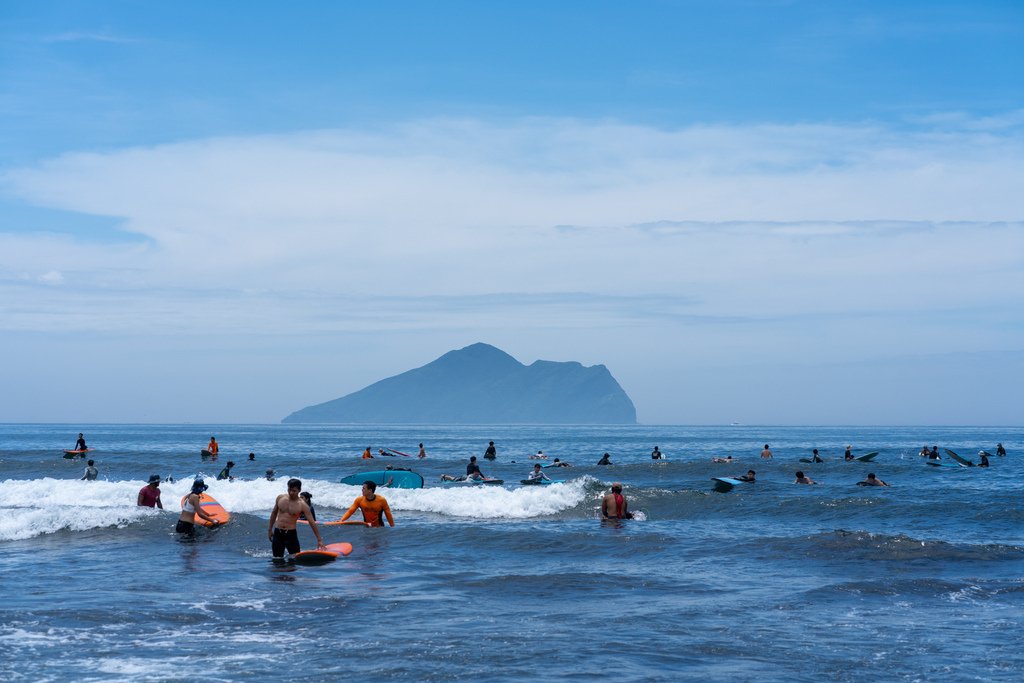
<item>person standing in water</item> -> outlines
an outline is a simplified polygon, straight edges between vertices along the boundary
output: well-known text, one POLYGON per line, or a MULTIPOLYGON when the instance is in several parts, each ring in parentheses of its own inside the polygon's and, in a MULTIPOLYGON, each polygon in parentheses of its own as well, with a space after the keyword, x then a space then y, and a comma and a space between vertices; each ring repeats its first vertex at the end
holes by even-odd
POLYGON ((94 461, 90 459, 87 463, 87 467, 81 480, 93 481, 97 479, 98 475, 98 470, 94 465, 94 461))
POLYGON ((854 459, 854 456, 852 454, 852 445, 848 445, 845 450, 844 455, 844 460, 849 461, 854 459))
POLYGON ((185 498, 182 504, 182 510, 175 529, 176 533, 180 533, 190 536, 194 534, 196 516, 210 522, 215 526, 220 526, 219 522, 202 510, 201 503, 201 494, 209 488, 201 478, 194 480, 191 491, 185 498))
POLYGON ((358 508, 362 513, 364 521, 370 526, 383 527, 382 513, 391 527, 395 526, 390 508, 385 498, 375 494, 376 483, 372 481, 365 481, 362 487, 362 495, 357 497, 340 521, 344 522, 352 516, 358 508))
POLYGON ((489 445, 485 451, 484 458, 490 460, 496 460, 496 449, 493 441, 489 441, 489 445))
POLYGON ((616 482, 612 484, 610 493, 605 495, 602 501, 601 510, 602 517, 606 519, 632 519, 633 515, 628 510, 628 502, 622 494, 622 483, 616 482))
POLYGON ((610 461, 610 454, 606 452, 602 457, 597 463, 597 465, 610 465, 614 464, 610 461))
POLYGON ((823 459, 820 457, 818 449, 812 449, 812 463, 822 463, 823 459))
POLYGON ((160 475, 155 474, 150 476, 147 484, 139 491, 137 499, 137 506, 155 507, 163 510, 161 499, 161 492, 159 488, 161 481, 160 475))
POLYGON ((761 453, 761 459, 773 459, 773 454, 769 447, 769 444, 765 444, 763 449, 761 453))
POLYGON ((422 459, 427 457, 423 443, 419 443, 419 451, 417 457, 422 459))
POLYGON ((1006 456, 1006 451, 1001 442, 997 444, 996 451, 996 455, 1000 457, 1006 456))
POLYGON ((660 450, 658 446, 655 446, 651 454, 651 458, 654 460, 658 460, 663 459, 663 455, 660 450))
POLYGON ((79 433, 75 446, 73 450, 80 451, 84 451, 88 450, 84 437, 83 433, 79 433))
POLYGON ((317 549, 322 549, 324 545, 317 524, 314 519, 313 514, 306 503, 300 496, 302 481, 292 478, 287 483, 287 493, 278 495, 271 513, 268 528, 268 539, 272 544, 272 555, 274 559, 283 559, 285 551, 293 555, 301 551, 296 525, 297 520, 304 514, 317 540, 317 549))

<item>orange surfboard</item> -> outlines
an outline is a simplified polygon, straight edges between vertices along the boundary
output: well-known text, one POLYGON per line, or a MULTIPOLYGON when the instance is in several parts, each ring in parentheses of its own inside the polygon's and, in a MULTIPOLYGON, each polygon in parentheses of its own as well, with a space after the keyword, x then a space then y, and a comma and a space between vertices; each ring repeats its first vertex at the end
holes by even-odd
POLYGON ((341 542, 326 545, 323 550, 312 550, 302 551, 292 556, 292 561, 298 564, 314 565, 323 564, 334 560, 340 556, 346 556, 351 553, 353 549, 350 543, 341 542))
MULTIPOLYGON (((351 520, 342 521, 340 520, 328 521, 317 521, 317 526, 329 526, 346 525, 365 526, 369 526, 365 521, 351 520)), ((301 519, 297 520, 297 524, 308 525, 308 521, 301 519)))
MULTIPOLYGON (((205 493, 200 493, 200 507, 204 512, 222 525, 230 521, 230 513, 222 507, 220 503, 211 496, 205 493)), ((202 518, 197 514, 195 517, 195 524, 210 527, 214 526, 212 523, 202 518)), ((183 508, 188 495, 182 497, 181 504, 183 508)))

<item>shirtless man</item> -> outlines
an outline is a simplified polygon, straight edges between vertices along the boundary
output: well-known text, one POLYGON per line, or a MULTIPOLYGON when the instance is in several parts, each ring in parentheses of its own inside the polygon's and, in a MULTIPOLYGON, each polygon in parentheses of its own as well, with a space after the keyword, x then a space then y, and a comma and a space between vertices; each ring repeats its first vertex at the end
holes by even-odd
POLYGON ((324 545, 313 514, 306 502, 300 496, 302 485, 301 480, 292 478, 287 483, 287 494, 282 494, 278 496, 270 516, 268 528, 268 538, 272 543, 272 554, 275 559, 283 559, 285 550, 294 555, 301 551, 296 526, 296 522, 300 515, 304 515, 317 540, 317 549, 322 549, 324 545))
POLYGON ((385 498, 375 494, 376 483, 372 481, 365 481, 362 487, 362 495, 356 499, 340 521, 343 522, 349 519, 357 509, 362 512, 364 521, 370 526, 384 526, 381 514, 385 516, 390 526, 394 528, 394 522, 390 508, 385 498))
POLYGON ((889 486, 885 481, 881 480, 876 477, 875 473, 869 473, 864 481, 858 482, 857 481, 857 485, 862 486, 889 486))
POLYGON ((746 475, 744 475, 737 477, 738 480, 746 482, 752 482, 756 481, 756 474, 754 470, 748 470, 746 475))
POLYGON ((602 501, 601 509, 602 517, 606 519, 631 519, 633 514, 628 511, 628 502, 622 494, 622 484, 616 482, 612 484, 611 493, 605 495, 602 501))
POLYGON ((811 485, 817 483, 805 475, 803 471, 796 471, 796 478, 794 483, 799 484, 806 484, 811 485))
POLYGON ((769 444, 765 444, 762 452, 761 453, 761 457, 764 459, 773 459, 773 454, 769 447, 769 444))

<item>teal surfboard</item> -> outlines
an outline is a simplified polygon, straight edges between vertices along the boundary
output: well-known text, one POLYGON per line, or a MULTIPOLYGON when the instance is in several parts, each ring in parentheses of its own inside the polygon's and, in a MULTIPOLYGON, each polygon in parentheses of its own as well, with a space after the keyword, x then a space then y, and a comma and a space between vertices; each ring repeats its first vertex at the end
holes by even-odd
POLYGON ((360 486, 367 481, 372 481, 380 487, 393 488, 402 488, 411 489, 424 487, 424 480, 422 476, 410 470, 398 469, 371 471, 349 475, 341 479, 339 483, 355 486, 360 486))
POLYGON ((876 451, 877 452, 871 452, 861 456, 855 458, 855 460, 863 462, 870 462, 880 453, 876 451))
POLYGON ((547 485, 552 484, 557 482, 552 480, 536 479, 523 479, 520 484, 527 485, 547 485))

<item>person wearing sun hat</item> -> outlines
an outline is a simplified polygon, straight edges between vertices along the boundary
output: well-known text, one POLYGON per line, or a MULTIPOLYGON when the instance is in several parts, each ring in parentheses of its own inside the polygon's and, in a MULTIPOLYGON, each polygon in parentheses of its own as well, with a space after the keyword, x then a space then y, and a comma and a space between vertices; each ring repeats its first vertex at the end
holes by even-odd
POLYGON ((176 526, 175 532, 190 536, 194 534, 195 524, 195 519, 197 515, 201 518, 210 522, 215 526, 219 526, 220 523, 201 509, 201 494, 209 488, 201 477, 194 480, 194 481, 190 492, 182 503, 182 511, 176 526))
POLYGON ((137 502, 137 506, 156 507, 163 510, 161 499, 161 492, 159 488, 161 481, 161 477, 157 473, 150 476, 146 486, 142 487, 138 495, 137 502))

